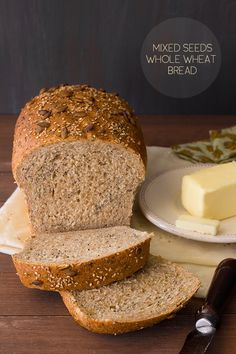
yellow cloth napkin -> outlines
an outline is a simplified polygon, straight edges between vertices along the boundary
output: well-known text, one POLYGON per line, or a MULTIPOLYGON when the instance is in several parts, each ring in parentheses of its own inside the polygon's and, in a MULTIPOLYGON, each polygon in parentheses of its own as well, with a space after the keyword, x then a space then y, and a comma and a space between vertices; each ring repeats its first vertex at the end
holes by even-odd
POLYGON ((211 130, 209 133, 209 140, 205 140, 189 143, 176 145, 172 146, 173 152, 179 157, 188 161, 194 162, 205 163, 223 163, 231 161, 236 159, 236 126, 231 127, 220 130, 211 130))

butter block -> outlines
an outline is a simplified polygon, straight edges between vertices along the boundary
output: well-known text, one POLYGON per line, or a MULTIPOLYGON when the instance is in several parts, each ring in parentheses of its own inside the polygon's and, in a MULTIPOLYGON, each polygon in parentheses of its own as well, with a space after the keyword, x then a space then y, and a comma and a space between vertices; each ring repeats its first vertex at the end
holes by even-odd
POLYGON ((215 220, 211 219, 201 218, 189 215, 181 215, 176 221, 176 226, 179 228, 185 229, 187 230, 194 231, 205 234, 216 235, 220 224, 219 220, 215 220))
POLYGON ((185 175, 182 180, 182 203, 184 207, 191 215, 201 217, 220 220, 231 217, 236 215, 236 162, 231 162, 208 168, 204 168, 189 175, 185 175))

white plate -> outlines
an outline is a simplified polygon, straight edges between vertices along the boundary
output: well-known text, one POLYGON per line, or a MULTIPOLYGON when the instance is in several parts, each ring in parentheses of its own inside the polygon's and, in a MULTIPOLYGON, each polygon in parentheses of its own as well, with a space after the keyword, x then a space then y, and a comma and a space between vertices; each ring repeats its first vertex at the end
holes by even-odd
POLYGON ((176 235, 186 238, 205 242, 222 243, 236 243, 236 217, 226 219, 220 222, 220 227, 217 236, 207 235, 209 234, 203 234, 193 231, 184 230, 176 227, 175 222, 178 217, 183 214, 188 214, 181 204, 181 189, 182 177, 185 175, 210 166, 209 164, 198 164, 193 166, 171 170, 146 181, 143 185, 140 192, 139 199, 140 206, 147 219, 160 228, 176 235))

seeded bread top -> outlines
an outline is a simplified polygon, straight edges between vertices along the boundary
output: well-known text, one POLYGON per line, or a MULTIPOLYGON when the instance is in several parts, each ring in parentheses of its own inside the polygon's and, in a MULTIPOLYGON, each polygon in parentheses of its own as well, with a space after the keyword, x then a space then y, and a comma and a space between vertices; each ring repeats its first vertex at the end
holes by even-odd
POLYGON ((108 93, 102 89, 98 90, 86 85, 60 85, 60 86, 48 89, 42 89, 39 94, 26 104, 20 114, 16 125, 15 132, 13 150, 13 161, 12 163, 14 176, 16 176, 16 169, 20 165, 22 160, 34 150, 40 147, 65 141, 87 140, 99 139, 119 144, 130 149, 141 156, 142 160, 146 165, 146 150, 141 130, 137 123, 137 119, 127 102, 118 96, 118 94, 108 93))

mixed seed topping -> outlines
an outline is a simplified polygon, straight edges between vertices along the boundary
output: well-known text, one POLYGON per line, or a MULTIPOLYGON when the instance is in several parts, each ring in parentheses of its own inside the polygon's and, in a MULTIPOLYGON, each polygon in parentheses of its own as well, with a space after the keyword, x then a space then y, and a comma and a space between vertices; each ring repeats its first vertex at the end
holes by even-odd
POLYGON ((89 139, 99 138, 106 139, 111 139, 126 146, 137 146, 137 129, 133 129, 136 124, 136 120, 133 112, 125 100, 120 98, 117 93, 108 93, 103 89, 98 90, 87 85, 75 85, 71 86, 65 85, 61 85, 53 88, 40 90, 40 94, 29 102, 26 106, 30 111, 30 115, 35 116, 35 110, 37 113, 37 120, 35 123, 35 135, 37 140, 40 136, 41 143, 47 143, 49 137, 53 138, 55 136, 63 140, 75 137, 81 137, 85 136, 89 139))

